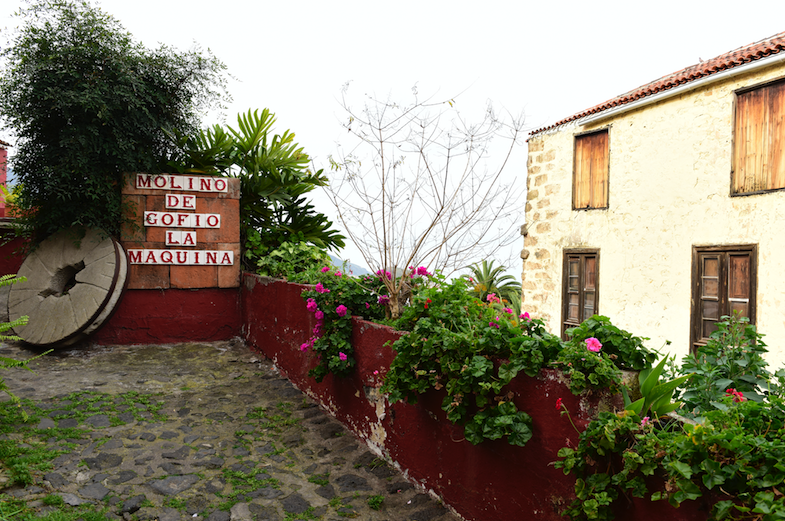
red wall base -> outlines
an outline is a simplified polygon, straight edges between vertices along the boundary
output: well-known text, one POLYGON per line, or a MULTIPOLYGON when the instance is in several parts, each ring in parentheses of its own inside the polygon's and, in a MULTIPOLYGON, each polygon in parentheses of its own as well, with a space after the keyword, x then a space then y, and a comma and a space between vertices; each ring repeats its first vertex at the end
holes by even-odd
POLYGON ((127 290, 121 299, 113 315, 91 338, 93 342, 104 345, 117 344, 167 343, 226 340, 240 335, 241 328, 240 295, 238 289, 233 289, 165 290, 127 290))
MULTIPOLYGON (((525 447, 510 446, 505 440, 486 441, 476 446, 465 441, 462 427, 450 424, 441 408, 443 392, 430 391, 421 396, 418 404, 390 403, 378 391, 395 353, 386 342, 396 340, 402 333, 354 317, 352 342, 357 366, 353 374, 345 379, 329 375, 319 384, 307 375, 316 362, 313 353, 299 351, 299 345, 308 339, 315 322, 300 295, 305 287, 244 273, 242 292, 243 335, 249 345, 265 354, 299 388, 313 397, 359 437, 400 466, 409 478, 434 491, 451 507, 469 521, 505 521, 523 519, 562 521, 561 510, 573 500, 574 478, 551 466, 562 446, 577 446, 578 434, 556 407, 556 400, 561 397, 578 428, 583 430, 601 405, 621 408, 621 397, 574 397, 559 370, 543 370, 536 379, 520 375, 506 389, 515 392, 515 404, 532 416, 534 437, 525 447)), ((678 521, 705 519, 708 506, 702 502, 686 502, 677 511, 664 502, 621 500, 617 510, 617 519, 628 521, 663 519, 678 521)))

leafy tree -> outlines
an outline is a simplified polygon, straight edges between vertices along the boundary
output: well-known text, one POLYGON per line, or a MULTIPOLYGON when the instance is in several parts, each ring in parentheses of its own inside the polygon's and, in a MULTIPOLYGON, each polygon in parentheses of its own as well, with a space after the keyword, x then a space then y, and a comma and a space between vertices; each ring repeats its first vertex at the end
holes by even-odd
POLYGON ((516 281, 514 277, 508 274, 504 274, 505 266, 494 266, 494 260, 489 261, 483 260, 481 264, 474 264, 468 267, 471 270, 474 286, 471 293, 484 302, 488 294, 494 294, 510 303, 518 303, 520 309, 521 283, 516 281))
POLYGON ((198 125, 198 110, 220 102, 225 91, 224 65, 210 54, 197 48, 187 52, 178 52, 164 46, 152 51, 134 41, 117 20, 85 0, 33 0, 17 14, 21 21, 7 48, 2 51, 2 69, 0 73, 0 111, 5 119, 5 127, 17 135, 16 155, 10 160, 22 186, 17 203, 27 229, 37 243, 60 229, 78 224, 100 228, 111 234, 118 234, 123 218, 120 190, 123 172, 142 171, 156 173, 171 151, 171 144, 162 129, 192 129, 198 125))
POLYGON ((308 167, 310 158, 294 140, 295 134, 287 130, 281 135, 271 133, 276 116, 267 109, 238 115, 238 128, 215 126, 189 135, 175 131, 171 136, 179 152, 169 166, 183 172, 213 174, 220 173, 240 178, 241 183, 240 218, 241 243, 246 249, 246 262, 254 269, 259 258, 287 243, 305 242, 323 248, 344 247, 344 237, 332 228, 332 222, 315 210, 304 195, 319 186, 326 186, 327 179, 320 170, 313 172, 308 167))

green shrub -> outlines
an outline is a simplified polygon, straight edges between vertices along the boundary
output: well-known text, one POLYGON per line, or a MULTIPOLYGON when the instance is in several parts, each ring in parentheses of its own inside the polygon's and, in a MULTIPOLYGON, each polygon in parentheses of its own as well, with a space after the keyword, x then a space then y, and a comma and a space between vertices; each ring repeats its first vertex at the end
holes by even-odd
POLYGON ((767 351, 762 335, 758 333, 755 326, 750 324, 748 318, 737 315, 723 316, 721 321, 717 323, 718 328, 711 336, 706 345, 698 348, 696 352, 683 358, 681 372, 693 374, 684 386, 681 398, 685 403, 685 408, 693 414, 697 415, 721 406, 721 401, 729 388, 742 392, 745 398, 759 402, 771 393, 781 393, 781 386, 774 382, 775 378, 784 376, 782 369, 774 376, 768 369, 768 365, 763 356, 767 351))
POLYGON ((576 327, 566 330, 566 335, 570 338, 569 342, 573 345, 580 345, 587 339, 592 337, 598 339, 603 346, 602 352, 610 358, 619 369, 639 371, 651 366, 657 358, 657 354, 645 347, 643 343, 647 338, 638 337, 613 325, 608 317, 598 315, 594 315, 576 327))
POLYGON ((173 148, 162 129, 176 128, 186 130, 196 127, 199 112, 221 98, 225 83, 221 75, 225 66, 208 52, 198 50, 180 53, 166 47, 150 50, 137 43, 116 19, 84 0, 34 0, 18 13, 22 24, 2 53, 5 65, 0 74, 0 108, 7 125, 19 138, 10 165, 19 179, 21 190, 16 202, 22 222, 21 232, 31 234, 36 244, 58 230, 80 225, 102 229, 117 236, 124 218, 120 192, 124 172, 159 172, 173 148))
POLYGON ((268 252, 261 235, 256 229, 250 229, 247 236, 245 256, 250 259, 256 259, 256 271, 259 275, 286 279, 290 279, 300 272, 314 271, 323 266, 331 264, 331 259, 325 249, 301 240, 284 242, 277 248, 268 252))
POLYGON ((411 326, 411 332, 393 344, 396 356, 386 376, 382 390, 388 393, 391 404, 402 399, 415 404, 419 395, 430 389, 447 391, 441 406, 451 422, 464 425, 466 440, 476 445, 485 439, 498 439, 506 436, 509 443, 523 446, 531 437, 531 418, 515 406, 512 394, 501 391, 520 371, 534 377, 559 348, 559 339, 545 331, 541 321, 515 318, 510 308, 503 308, 499 302, 483 303, 470 294, 472 285, 465 277, 447 281, 437 273, 432 284, 419 290, 396 324, 411 326))

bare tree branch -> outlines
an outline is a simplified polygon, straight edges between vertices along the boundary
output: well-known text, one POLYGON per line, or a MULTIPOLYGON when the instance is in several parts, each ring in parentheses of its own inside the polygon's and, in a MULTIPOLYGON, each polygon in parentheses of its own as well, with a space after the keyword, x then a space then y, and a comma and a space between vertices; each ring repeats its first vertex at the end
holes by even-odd
POLYGON ((390 299, 391 316, 396 317, 400 308, 399 296, 404 292, 408 267, 418 264, 441 270, 448 275, 480 258, 487 258, 516 239, 515 233, 522 213, 521 190, 514 183, 502 184, 502 175, 523 134, 523 117, 499 119, 490 103, 482 120, 473 125, 466 122, 456 108, 454 99, 442 101, 420 100, 414 87, 412 101, 405 105, 368 96, 360 111, 352 108, 347 100, 348 83, 342 92, 341 105, 347 116, 344 125, 353 142, 346 153, 330 159, 334 174, 326 192, 337 209, 339 219, 371 270, 391 273, 391 280, 385 280, 390 299), (492 153, 502 157, 495 167, 490 157, 492 153), (496 139, 507 139, 508 143, 499 148, 496 139))

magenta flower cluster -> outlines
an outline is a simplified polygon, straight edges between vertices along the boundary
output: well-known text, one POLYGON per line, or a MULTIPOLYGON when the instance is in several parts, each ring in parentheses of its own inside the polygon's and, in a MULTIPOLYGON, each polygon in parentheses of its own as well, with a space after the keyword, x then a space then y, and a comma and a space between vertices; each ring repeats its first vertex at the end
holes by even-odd
MULTIPOLYGON (((306 300, 306 309, 311 313, 313 313, 317 323, 313 329, 311 338, 308 341, 301 344, 300 349, 303 353, 313 347, 316 341, 324 335, 324 323, 325 315, 324 311, 318 309, 318 304, 312 297, 306 300)), ((338 305, 335 310, 336 314, 340 317, 345 317, 348 313, 348 308, 344 305, 338 305)), ((314 290, 319 293, 330 293, 329 289, 324 287, 321 283, 315 285, 314 290)), ((325 266, 321 272, 327 272, 331 269, 325 266)), ((341 360, 346 361, 346 355, 342 353, 341 360)), ((340 276, 340 272, 336 272, 336 276, 340 276)))
POLYGON ((410 272, 411 270, 410 277, 413 278, 416 276, 424 276, 429 277, 433 275, 431 272, 428 272, 426 267, 422 266, 417 267, 411 266, 409 268, 410 272))
POLYGON ((376 275, 380 278, 385 278, 388 280, 392 280, 392 274, 388 271, 377 270, 376 275))

